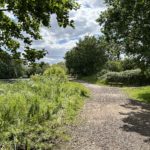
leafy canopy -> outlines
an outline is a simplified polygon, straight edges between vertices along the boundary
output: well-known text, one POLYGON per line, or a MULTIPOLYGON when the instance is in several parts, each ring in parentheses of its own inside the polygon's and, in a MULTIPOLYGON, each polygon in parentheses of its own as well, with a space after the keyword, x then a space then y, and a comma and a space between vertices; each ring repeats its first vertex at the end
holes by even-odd
POLYGON ((107 41, 111 42, 113 40, 117 44, 121 45, 120 47, 120 51, 123 50, 126 54, 133 55, 140 61, 140 63, 147 67, 150 65, 150 12, 149 10, 150 6, 150 1, 146 0, 137 0, 139 1, 132 0, 128 1, 124 0, 106 0, 107 6, 108 4, 108 9, 99 16, 98 20, 97 20, 102 27, 102 32, 105 34, 107 41))
MULTIPOLYGON (((42 38, 39 31, 41 26, 43 26, 50 27, 51 17, 52 14, 55 14, 59 26, 64 27, 68 26, 68 25, 73 27, 73 21, 69 19, 69 11, 78 9, 79 5, 74 1, 76 0, 1 0, 0 3, 0 50, 3 51, 10 51, 13 56, 16 59, 20 58, 21 54, 21 53, 17 51, 20 47, 21 40, 22 41, 23 41, 25 46, 24 47, 25 50, 24 55, 26 56, 25 59, 28 59, 27 55, 31 55, 29 54, 34 53, 32 57, 39 59, 45 55, 47 53, 44 53, 42 49, 41 51, 41 55, 35 55, 35 50, 31 49, 30 48, 31 45, 33 40, 37 40, 42 38)), ((31 59, 30 56, 29 57, 29 61, 31 59)))
POLYGON ((104 49, 102 42, 101 44, 101 39, 98 39, 93 36, 87 36, 82 40, 80 40, 72 50, 67 52, 65 57, 66 63, 67 69, 68 67, 69 73, 70 73, 74 75, 90 75, 95 73, 101 69, 103 69, 102 68, 106 61, 105 48, 104 49))

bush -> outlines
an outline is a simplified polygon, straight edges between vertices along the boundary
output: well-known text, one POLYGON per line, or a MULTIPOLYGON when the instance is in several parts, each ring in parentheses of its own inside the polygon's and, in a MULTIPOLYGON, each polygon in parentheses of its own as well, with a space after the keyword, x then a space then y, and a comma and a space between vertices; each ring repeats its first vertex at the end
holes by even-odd
POLYGON ((51 66, 51 67, 47 69, 44 73, 44 77, 45 76, 51 79, 52 80, 53 79, 58 81, 59 82, 66 82, 67 80, 67 76, 65 70, 64 71, 61 67, 57 66, 51 66))
POLYGON ((113 61, 115 60, 111 61, 108 61, 105 66, 105 69, 110 71, 113 72, 119 72, 129 70, 134 70, 139 68, 137 62, 137 60, 133 58, 126 58, 123 60, 117 60, 113 61))
POLYGON ((121 62, 123 71, 128 70, 133 70, 139 68, 138 65, 138 63, 136 59, 134 58, 127 58, 125 59, 121 62))
POLYGON ((104 69, 101 70, 101 71, 97 73, 97 77, 98 77, 102 76, 108 72, 110 72, 108 70, 104 69))
POLYGON ((56 64, 51 65, 54 66, 59 67, 65 71, 67 73, 68 72, 65 62, 60 62, 56 64))
POLYGON ((147 79, 147 81, 150 81, 150 68, 147 68, 144 72, 145 75, 147 79))
POLYGON ((109 72, 98 78, 101 80, 105 81, 107 83, 111 82, 122 83, 126 85, 132 85, 130 84, 134 85, 143 83, 145 81, 143 81, 144 79, 141 73, 141 70, 139 69, 135 69, 137 70, 128 70, 120 72, 109 72))
POLYGON ((117 72, 123 71, 122 64, 122 62, 120 61, 108 61, 105 66, 105 69, 110 71, 117 72))
POLYGON ((23 149, 23 150, 30 149, 51 149, 59 142, 66 138, 65 129, 66 124, 68 124, 73 120, 79 109, 83 103, 83 96, 88 96, 88 91, 81 85, 69 82, 65 79, 67 78, 63 71, 59 68, 49 68, 42 76, 38 75, 33 76, 30 80, 23 81, 19 81, 13 84, 0 84, 0 100, 0 147, 3 149, 14 149, 18 150, 23 149), (60 78, 62 79, 60 83, 60 78))
POLYGON ((17 78, 21 77, 23 75, 24 71, 23 72, 22 62, 21 60, 17 60, 13 59, 11 55, 6 52, 4 52, 0 50, 0 79, 4 79, 17 78))
POLYGON ((40 63, 32 63, 28 65, 24 66, 25 74, 24 72, 24 77, 29 77, 36 74, 43 74, 46 69, 50 67, 50 65, 46 63, 42 62, 40 63))

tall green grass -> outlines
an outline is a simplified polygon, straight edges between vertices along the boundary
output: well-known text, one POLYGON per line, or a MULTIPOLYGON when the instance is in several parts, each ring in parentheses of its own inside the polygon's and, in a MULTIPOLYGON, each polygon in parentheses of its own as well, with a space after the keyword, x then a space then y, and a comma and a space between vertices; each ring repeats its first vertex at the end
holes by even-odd
POLYGON ((52 67, 44 72, 44 76, 36 75, 32 77, 29 81, 19 81, 15 83, 11 84, 7 83, 8 84, 1 83, 0 86, 0 149, 6 150, 9 149, 23 150, 34 149, 45 149, 49 150, 53 148, 58 143, 66 138, 65 130, 65 126, 73 121, 78 111, 83 104, 84 97, 88 95, 88 90, 80 84, 74 83, 69 82, 65 73, 61 68, 57 67, 52 67))
POLYGON ((140 87, 133 87, 135 88, 128 87, 124 88, 125 92, 128 94, 129 98, 143 102, 148 103, 150 103, 150 86, 144 86, 140 87))

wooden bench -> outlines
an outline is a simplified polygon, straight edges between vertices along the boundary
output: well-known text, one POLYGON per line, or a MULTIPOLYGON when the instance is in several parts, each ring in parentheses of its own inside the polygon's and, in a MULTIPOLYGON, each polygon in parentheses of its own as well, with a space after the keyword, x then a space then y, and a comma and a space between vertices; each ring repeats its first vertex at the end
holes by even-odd
POLYGON ((123 87, 123 83, 117 82, 109 82, 107 83, 111 86, 116 86, 123 87))

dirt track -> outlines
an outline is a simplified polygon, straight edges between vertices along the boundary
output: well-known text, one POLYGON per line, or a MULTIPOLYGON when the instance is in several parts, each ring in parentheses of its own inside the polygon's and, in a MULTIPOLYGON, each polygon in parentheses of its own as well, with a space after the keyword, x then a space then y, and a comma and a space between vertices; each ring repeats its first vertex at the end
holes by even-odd
POLYGON ((66 150, 150 150, 150 105, 140 103, 132 100, 128 100, 124 93, 118 88, 112 87, 102 87, 95 85, 84 83, 84 85, 90 89, 92 94, 90 100, 87 101, 83 109, 80 114, 79 118, 80 122, 78 125, 71 127, 71 134, 72 138, 70 142, 65 144, 65 146, 61 149, 66 150))

